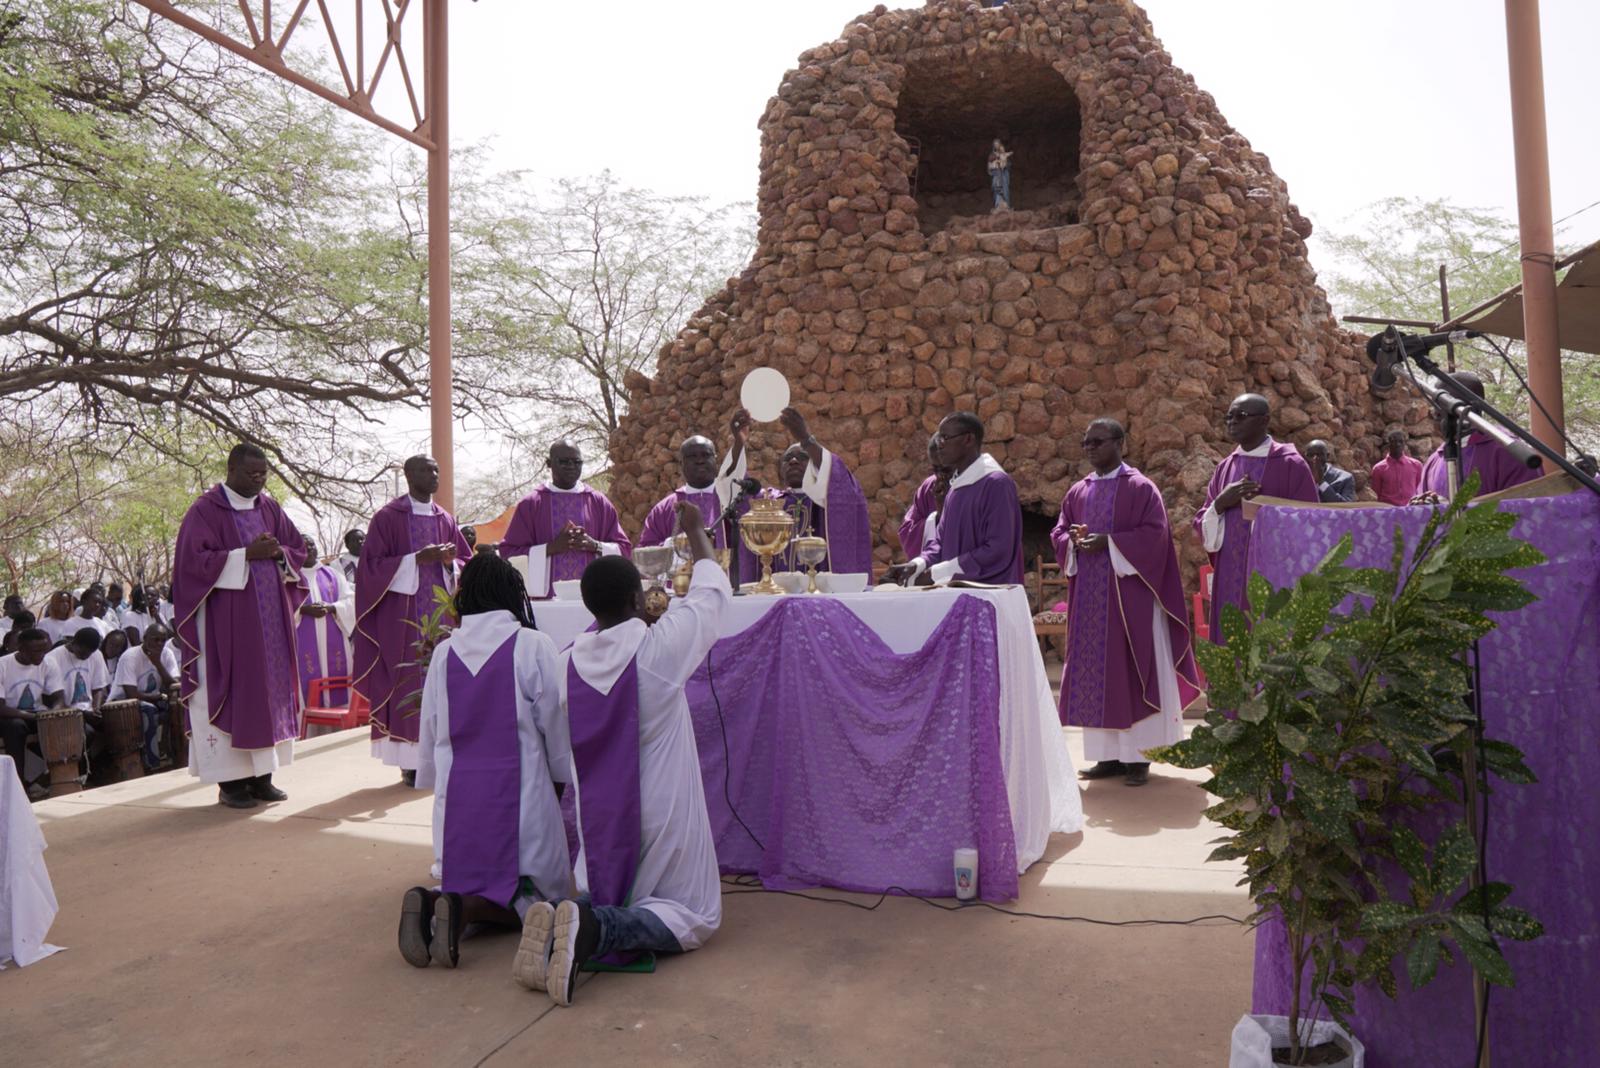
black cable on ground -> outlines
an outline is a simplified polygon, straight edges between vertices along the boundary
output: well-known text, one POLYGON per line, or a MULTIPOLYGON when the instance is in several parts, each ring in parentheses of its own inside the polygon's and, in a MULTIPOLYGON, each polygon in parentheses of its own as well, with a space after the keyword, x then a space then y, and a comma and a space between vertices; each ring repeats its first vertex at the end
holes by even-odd
POLYGON ((723 773, 724 781, 724 798, 730 812, 760 850, 764 850, 764 845, 761 840, 744 820, 731 800, 731 758, 724 713, 715 689, 711 660, 711 654, 708 650, 705 663, 708 684, 718 716, 724 757, 723 773))

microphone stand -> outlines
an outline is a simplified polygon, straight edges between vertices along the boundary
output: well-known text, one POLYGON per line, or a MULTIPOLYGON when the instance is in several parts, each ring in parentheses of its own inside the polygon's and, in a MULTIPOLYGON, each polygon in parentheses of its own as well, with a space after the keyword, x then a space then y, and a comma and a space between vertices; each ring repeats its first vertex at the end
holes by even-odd
POLYGON ((739 529, 738 509, 741 504, 748 499, 749 495, 741 485, 713 524, 712 530, 720 528, 724 529, 729 549, 728 577, 734 595, 741 594, 739 578, 742 544, 739 529))
MULTIPOLYGON (((1385 344, 1389 351, 1399 350, 1396 364, 1442 416, 1448 495, 1452 500, 1466 479, 1461 446, 1463 431, 1470 429, 1487 434, 1526 466, 1535 467, 1541 454, 1594 494, 1600 495, 1600 483, 1456 380, 1423 352, 1406 352, 1403 345, 1385 344), (1407 364, 1408 358, 1429 377, 1419 378, 1407 364)), ((1467 699, 1473 712, 1473 739, 1463 758, 1464 805, 1478 860, 1468 884, 1478 890, 1487 880, 1487 770, 1482 754, 1484 735, 1480 644, 1475 641, 1467 661, 1467 699)), ((1488 1068, 1488 983, 1474 967, 1474 1003, 1475 1068, 1488 1068)))

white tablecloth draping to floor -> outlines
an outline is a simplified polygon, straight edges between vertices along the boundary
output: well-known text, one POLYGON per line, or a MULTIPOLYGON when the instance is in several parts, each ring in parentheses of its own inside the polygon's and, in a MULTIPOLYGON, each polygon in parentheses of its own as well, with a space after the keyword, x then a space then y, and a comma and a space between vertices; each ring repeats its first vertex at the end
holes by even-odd
MULTIPOLYGON (((898 655, 920 650, 960 596, 976 596, 993 604, 996 613, 997 665, 1000 687, 1000 745, 1020 873, 1043 855, 1050 833, 1074 833, 1083 827, 1081 796, 1034 631, 1025 592, 1018 586, 998 589, 933 589, 882 591, 826 596, 846 606, 898 655)), ((562 647, 592 624, 592 617, 579 601, 535 602, 536 625, 562 647)), ((723 623, 721 639, 743 632, 784 597, 746 595, 735 597, 723 623)))
POLYGON ((62 949, 43 942, 59 909, 42 854, 47 845, 10 756, 0 754, 0 967, 12 960, 24 967, 62 949))

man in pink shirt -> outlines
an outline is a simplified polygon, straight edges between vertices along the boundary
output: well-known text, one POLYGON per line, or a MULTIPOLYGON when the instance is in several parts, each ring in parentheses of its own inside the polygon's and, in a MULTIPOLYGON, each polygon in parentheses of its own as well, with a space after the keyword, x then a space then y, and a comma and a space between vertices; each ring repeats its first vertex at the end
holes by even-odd
POLYGON ((1423 463, 1407 453, 1407 434, 1401 427, 1392 427, 1385 434, 1386 455, 1372 468, 1369 483, 1380 501, 1392 505, 1406 506, 1416 494, 1421 480, 1423 463))

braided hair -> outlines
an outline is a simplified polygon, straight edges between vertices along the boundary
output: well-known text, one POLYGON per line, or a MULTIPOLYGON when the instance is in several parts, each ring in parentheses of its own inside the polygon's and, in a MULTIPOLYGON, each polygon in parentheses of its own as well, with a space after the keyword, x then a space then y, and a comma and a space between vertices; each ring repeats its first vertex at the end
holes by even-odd
POLYGON ((509 611, 526 629, 537 629, 531 616, 523 577, 511 564, 496 554, 480 553, 473 556, 463 569, 455 598, 457 614, 464 616, 499 610, 509 611))

